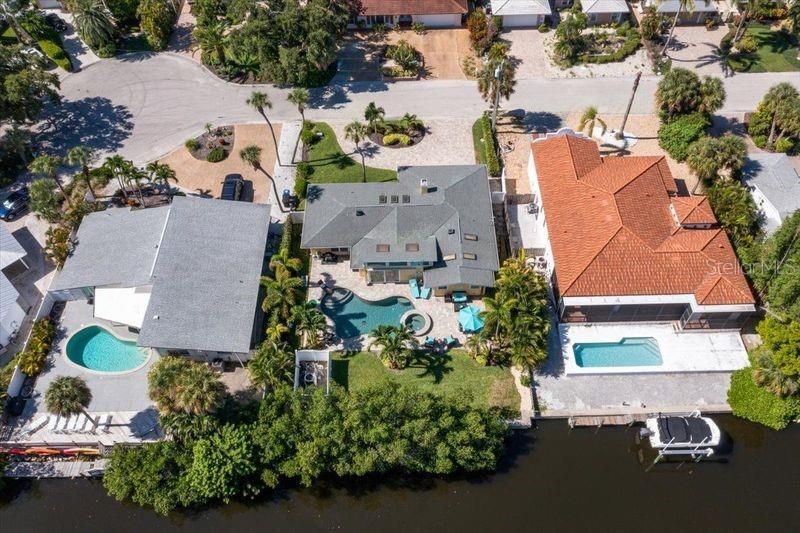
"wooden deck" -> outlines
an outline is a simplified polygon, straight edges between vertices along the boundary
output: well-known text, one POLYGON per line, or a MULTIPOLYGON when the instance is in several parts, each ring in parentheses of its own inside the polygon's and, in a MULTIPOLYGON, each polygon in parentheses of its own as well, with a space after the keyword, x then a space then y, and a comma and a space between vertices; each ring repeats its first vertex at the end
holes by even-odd
POLYGON ((625 414, 623 415, 611 415, 589 416, 573 416, 568 418, 568 424, 572 427, 597 427, 610 426, 631 425, 637 422, 644 422, 646 419, 646 415, 636 414, 625 414))
POLYGON ((61 461, 39 462, 12 462, 6 467, 5 475, 10 478, 68 478, 95 477, 99 475, 104 471, 107 461, 106 459, 98 459, 93 461, 61 461))

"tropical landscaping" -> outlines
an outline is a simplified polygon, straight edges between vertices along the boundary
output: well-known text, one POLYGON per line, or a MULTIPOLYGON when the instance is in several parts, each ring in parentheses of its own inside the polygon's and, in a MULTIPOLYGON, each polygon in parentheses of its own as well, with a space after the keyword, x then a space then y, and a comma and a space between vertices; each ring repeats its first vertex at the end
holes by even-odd
POLYGON ((350 125, 346 131, 347 140, 351 141, 362 160, 360 165, 342 149, 332 128, 324 122, 308 122, 304 127, 303 140, 305 152, 305 161, 308 165, 308 183, 329 183, 374 182, 391 181, 396 179, 396 171, 365 166, 362 143, 367 139, 368 132, 364 125, 357 122, 350 125))
POLYGON ((753 22, 748 25, 741 40, 741 44, 736 51, 728 56, 727 61, 732 70, 739 72, 777 72, 800 71, 800 52, 797 34, 786 29, 776 30, 772 29, 768 23, 759 23, 753 22))

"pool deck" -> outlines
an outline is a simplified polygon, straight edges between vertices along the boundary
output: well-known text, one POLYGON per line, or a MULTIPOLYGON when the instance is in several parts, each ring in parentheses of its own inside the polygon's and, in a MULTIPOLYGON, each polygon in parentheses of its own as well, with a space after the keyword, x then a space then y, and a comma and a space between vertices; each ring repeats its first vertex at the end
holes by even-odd
POLYGON ((676 331, 672 324, 561 324, 559 327, 565 375, 628 374, 687 372, 730 372, 746 367, 749 363, 746 349, 739 333, 735 331, 708 331, 704 330, 676 331), (588 367, 577 366, 574 354, 574 345, 580 343, 600 343, 617 342, 624 338, 653 338, 657 342, 663 361, 662 365, 644 366, 588 367))

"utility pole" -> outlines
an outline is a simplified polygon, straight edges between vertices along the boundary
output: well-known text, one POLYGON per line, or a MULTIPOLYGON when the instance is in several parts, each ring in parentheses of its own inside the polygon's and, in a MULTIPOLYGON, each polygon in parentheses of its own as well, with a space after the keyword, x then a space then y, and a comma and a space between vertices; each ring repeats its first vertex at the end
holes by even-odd
POLYGON ((615 134, 616 139, 620 140, 624 140, 624 131, 636 92, 637 91, 641 76, 641 71, 637 71, 634 81, 632 93, 627 106, 620 129, 615 134))
POLYGON ((500 63, 496 68, 494 73, 495 81, 495 91, 493 107, 492 126, 492 131, 496 133, 497 126, 497 122, 498 110, 500 98, 500 87, 502 75, 503 68, 505 59, 502 59, 500 63))

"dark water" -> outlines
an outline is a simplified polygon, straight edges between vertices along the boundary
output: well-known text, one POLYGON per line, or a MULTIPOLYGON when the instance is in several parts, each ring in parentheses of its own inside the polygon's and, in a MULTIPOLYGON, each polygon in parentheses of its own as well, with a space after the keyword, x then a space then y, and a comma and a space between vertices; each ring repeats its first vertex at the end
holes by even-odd
POLYGON ((247 506, 236 504, 192 515, 164 518, 129 504, 121 504, 107 497, 99 483, 83 481, 53 481, 16 484, 0 505, 0 531, 111 531, 115 532, 191 530, 196 531, 359 531, 392 532, 431 531, 486 532, 513 528, 524 531, 800 531, 800 426, 777 433, 728 417, 717 419, 735 442, 726 462, 691 465, 666 464, 645 473, 633 448, 634 428, 584 429, 569 432, 565 421, 543 422, 536 431, 519 434, 512 444, 512 457, 500 473, 483 479, 440 481, 401 481, 392 485, 365 482, 352 487, 288 491, 267 501, 247 506))

